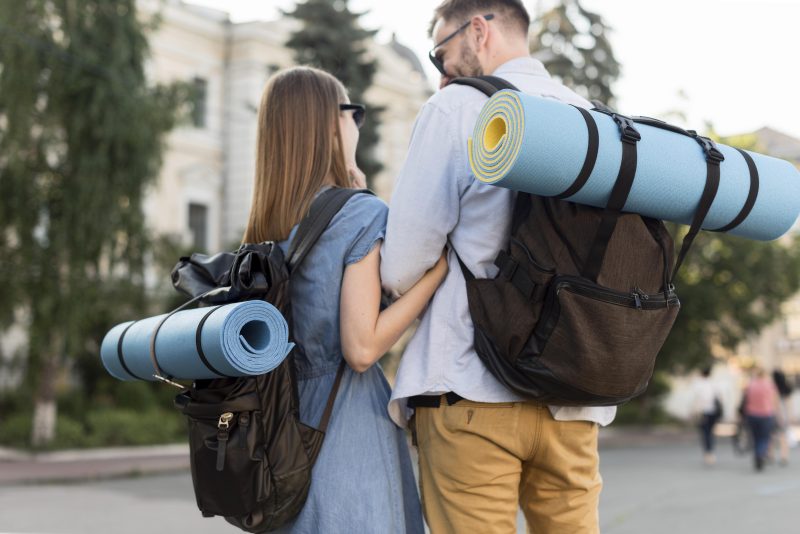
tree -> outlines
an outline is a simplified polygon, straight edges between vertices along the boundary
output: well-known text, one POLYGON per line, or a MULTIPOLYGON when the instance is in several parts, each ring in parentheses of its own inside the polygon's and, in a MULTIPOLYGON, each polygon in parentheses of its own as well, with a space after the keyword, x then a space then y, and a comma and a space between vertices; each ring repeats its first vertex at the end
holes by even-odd
MULTIPOLYGON (((301 23, 301 27, 290 35, 287 46, 295 51, 295 59, 299 64, 310 65, 326 70, 338 78, 348 90, 352 101, 364 103, 364 94, 371 85, 378 63, 369 55, 365 42, 373 38, 377 31, 362 28, 358 21, 365 13, 354 13, 349 10, 346 0, 307 0, 303 3, 298 3, 293 10, 284 14, 296 19, 301 23)), ((378 142, 379 115, 383 108, 368 105, 368 118, 360 132, 360 139, 356 156, 358 165, 366 175, 369 183, 383 167, 374 156, 374 149, 378 142)))
POLYGON ((147 87, 144 69, 147 46, 144 24, 137 18, 135 0, 1 0, 0 5, 0 259, 0 274, 5 282, 0 286, 0 300, 9 304, 0 308, 0 326, 7 327, 15 321, 24 323, 28 339, 23 390, 31 392, 34 405, 33 446, 43 446, 53 438, 56 414, 56 395, 70 365, 97 344, 98 324, 105 325, 127 309, 141 310, 145 304, 143 272, 148 243, 141 206, 145 188, 158 174, 164 134, 172 128, 187 90, 181 85, 147 87))
POLYGON ((530 45, 531 52, 542 60, 549 73, 559 79, 566 85, 588 99, 600 101, 613 108, 614 102, 613 84, 620 75, 620 64, 616 59, 607 36, 611 29, 599 14, 593 13, 583 8, 578 0, 560 0, 556 6, 538 16, 532 26, 530 45))

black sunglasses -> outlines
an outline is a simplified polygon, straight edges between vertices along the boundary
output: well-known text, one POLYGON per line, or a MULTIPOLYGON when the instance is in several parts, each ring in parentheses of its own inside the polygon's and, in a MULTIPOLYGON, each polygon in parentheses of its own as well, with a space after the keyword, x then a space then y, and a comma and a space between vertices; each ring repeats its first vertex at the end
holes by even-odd
POLYGON ((361 128, 365 121, 366 109, 365 105, 354 103, 349 104, 339 104, 340 111, 344 111, 353 110, 353 119, 357 127, 357 128, 361 128))
MULTIPOLYGON (((435 50, 443 45, 452 39, 469 26, 471 22, 471 19, 463 24, 457 29, 434 46, 429 53, 429 59, 436 68, 443 76, 447 76, 443 63, 435 54, 435 50)), ((487 14, 482 17, 487 21, 491 21, 494 18, 494 14, 487 14)))

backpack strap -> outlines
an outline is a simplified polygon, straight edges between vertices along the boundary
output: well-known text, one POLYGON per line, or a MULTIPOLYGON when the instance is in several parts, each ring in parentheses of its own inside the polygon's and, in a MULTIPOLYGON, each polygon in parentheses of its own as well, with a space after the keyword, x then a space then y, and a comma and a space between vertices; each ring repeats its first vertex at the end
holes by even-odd
POLYGON ((504 79, 494 76, 480 76, 476 77, 461 77, 455 78, 449 83, 472 87, 481 91, 489 97, 493 96, 497 92, 504 89, 519 91, 517 87, 504 79))
POLYGON ((344 372, 346 364, 344 359, 342 359, 339 364, 336 376, 327 401, 326 406, 318 426, 317 429, 322 432, 326 432, 331 415, 344 372))
MULTIPOLYGON (((359 193, 374 195, 372 191, 365 189, 350 189, 334 187, 327 190, 320 194, 313 202, 306 217, 301 221, 287 253, 287 263, 290 274, 299 266, 324 232, 333 218, 337 214, 350 198, 359 193)), ((318 427, 318 431, 326 432, 344 372, 346 364, 343 358, 339 364, 336 376, 327 400, 326 406, 318 427)))
POLYGON ((620 169, 606 206, 602 211, 600 224, 596 232, 594 240, 586 260, 581 271, 582 276, 596 283, 601 268, 607 248, 632 187, 637 167, 637 144, 641 137, 630 118, 612 112, 602 111, 612 118, 619 128, 622 145, 622 153, 620 169))
POLYGON ((308 214, 300 223, 297 231, 290 245, 287 255, 287 262, 290 274, 300 265, 329 224, 333 218, 350 198, 356 194, 362 193, 374 195, 371 191, 364 189, 352 189, 333 187, 319 194, 312 204, 308 214))

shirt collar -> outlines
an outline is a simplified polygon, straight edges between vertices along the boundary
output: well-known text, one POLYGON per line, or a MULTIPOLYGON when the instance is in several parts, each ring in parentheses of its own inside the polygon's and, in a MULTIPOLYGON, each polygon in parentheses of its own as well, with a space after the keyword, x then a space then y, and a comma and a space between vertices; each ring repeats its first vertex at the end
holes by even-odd
POLYGON ((525 56, 512 59, 501 65, 491 75, 500 76, 504 74, 516 73, 540 76, 549 78, 550 76, 541 61, 529 56, 525 56))

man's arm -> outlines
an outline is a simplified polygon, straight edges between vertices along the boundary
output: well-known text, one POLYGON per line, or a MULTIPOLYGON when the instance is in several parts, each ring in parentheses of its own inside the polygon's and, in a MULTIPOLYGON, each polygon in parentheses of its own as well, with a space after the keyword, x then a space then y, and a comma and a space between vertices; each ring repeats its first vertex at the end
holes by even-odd
POLYGON ((462 191, 460 183, 468 172, 466 165, 466 141, 460 147, 460 125, 434 104, 429 103, 422 108, 414 127, 406 159, 398 177, 391 200, 385 241, 382 249, 381 276, 383 287, 396 296, 404 293, 416 283, 437 261, 459 217, 459 201, 462 191))

